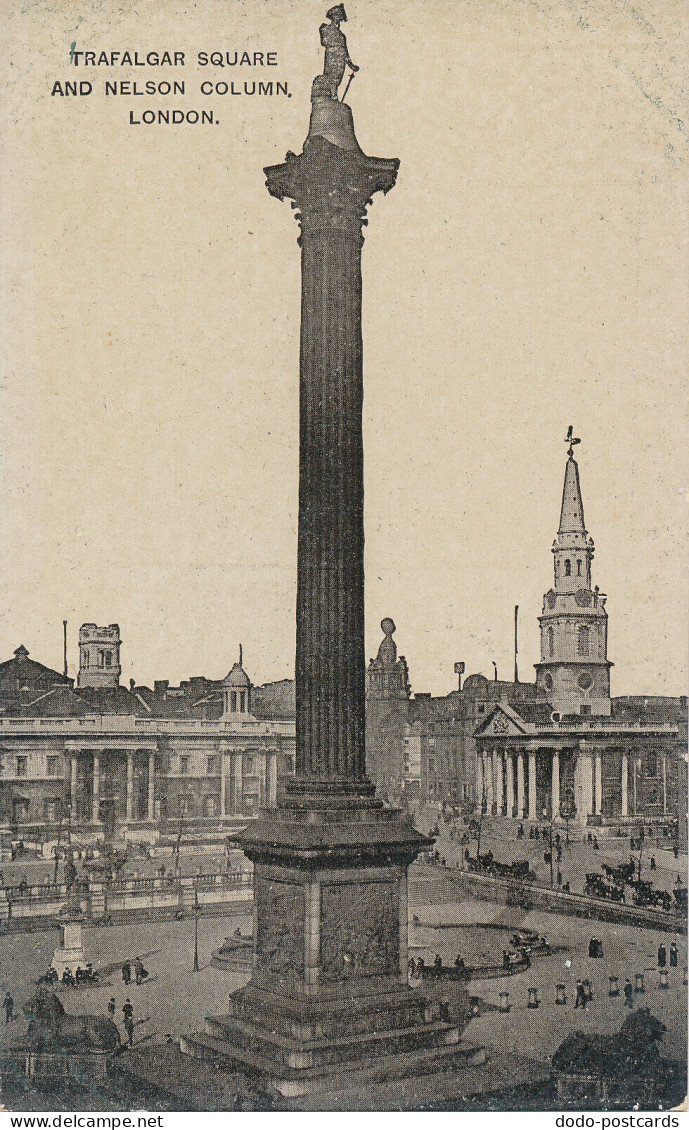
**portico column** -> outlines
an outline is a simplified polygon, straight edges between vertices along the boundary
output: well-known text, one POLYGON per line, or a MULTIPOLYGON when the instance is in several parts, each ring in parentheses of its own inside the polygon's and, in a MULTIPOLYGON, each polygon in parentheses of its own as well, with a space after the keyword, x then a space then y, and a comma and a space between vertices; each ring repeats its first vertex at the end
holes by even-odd
POLYGON ((496 812, 498 815, 502 815, 503 799, 503 758, 499 750, 494 750, 493 755, 494 781, 494 785, 496 812))
POLYGON ((70 796, 72 820, 77 820, 77 774, 78 760, 76 754, 72 754, 70 766, 70 796))
POLYGON ((628 756, 626 752, 622 752, 621 779, 621 817, 628 817, 628 777, 629 773, 628 760, 628 756))
POLYGON ((514 814, 514 758, 511 750, 505 750, 505 756, 506 793, 507 811, 507 816, 511 818, 514 814))
POLYGON ((536 755, 535 750, 528 750, 528 818, 531 820, 537 820, 536 801, 536 755))
POLYGON ((155 810, 154 806, 155 794, 155 755, 153 751, 149 751, 147 791, 147 804, 148 810, 147 814, 149 822, 153 822, 155 817, 155 810))
POLYGON ((601 814, 602 810, 602 757, 600 749, 595 749, 594 754, 594 795, 593 810, 594 814, 601 814))
POLYGON ((577 818, 579 823, 586 824, 587 817, 593 813, 593 769, 591 756, 584 746, 579 746, 575 766, 575 792, 577 811, 577 818))
POLYGON ((663 807, 663 814, 666 815, 668 810, 667 799, 667 769, 666 754, 662 753, 662 785, 663 807))
POLYGON ((234 814, 241 814, 243 807, 243 753, 237 752, 234 756, 234 814))
POLYGON ((493 784, 492 761, 492 751, 490 751, 487 756, 484 752, 484 761, 483 770, 486 793, 486 810, 487 814, 491 814, 493 810, 493 784))
POLYGON ((551 814, 552 818, 558 817, 560 812, 560 775, 559 750, 553 750, 551 772, 552 776, 551 795, 551 814))
POLYGON ((100 756, 99 751, 94 751, 93 756, 93 774, 92 797, 92 822, 95 823, 99 822, 100 812, 100 756))
POLYGON ((220 754, 220 816, 224 817, 226 813, 226 754, 225 749, 221 747, 220 754))
POLYGON ((126 819, 128 822, 133 820, 133 800, 134 778, 134 755, 132 750, 127 750, 127 772, 126 795, 126 819))
POLYGON ((476 751, 476 803, 479 810, 482 806, 483 792, 483 753, 480 749, 476 751))
POLYGON ((272 808, 277 807, 277 751, 269 751, 268 774, 268 791, 267 806, 272 808))
POLYGON ((524 809, 525 805, 524 774, 524 761, 523 752, 520 748, 517 752, 517 816, 521 819, 525 814, 524 809))

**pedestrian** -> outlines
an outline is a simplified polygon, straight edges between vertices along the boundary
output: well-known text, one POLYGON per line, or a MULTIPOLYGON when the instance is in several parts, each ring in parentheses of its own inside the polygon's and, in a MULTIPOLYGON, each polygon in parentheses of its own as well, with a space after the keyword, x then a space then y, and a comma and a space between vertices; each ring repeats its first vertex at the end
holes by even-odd
POLYGON ((114 1021, 116 1009, 116 1002, 114 997, 111 997, 108 1003, 107 1010, 110 1018, 114 1021))
POLYGON ((678 948, 675 942, 673 942, 670 947, 669 958, 670 967, 676 968, 678 964, 678 948))
POLYGON ((664 968, 666 965, 667 954, 665 946, 662 941, 658 948, 657 961, 659 968, 664 968))
POLYGON ((624 1002, 625 1007, 633 1008, 633 989, 629 978, 626 977, 624 987, 624 995, 625 999, 624 1002))
POLYGON ((133 1007, 129 998, 127 998, 122 1008, 125 1032, 127 1036, 130 1047, 133 1043, 134 1022, 133 1019, 133 1007))
POLYGON ((442 968, 443 963, 440 955, 437 952, 434 959, 434 968, 438 969, 442 968))
POLYGON ((123 963, 121 971, 123 981, 125 985, 129 985, 131 981, 131 965, 128 960, 123 963))
POLYGON ((594 991, 593 986, 589 979, 585 979, 583 982, 583 989, 585 998, 587 1002, 592 1002, 593 1000, 594 991))
POLYGON ((14 1001, 9 989, 6 992, 3 1005, 5 1011, 6 1023, 11 1022, 14 1018, 14 1001))
POLYGON ((586 996, 582 982, 579 978, 576 984, 576 992, 574 1009, 580 1008, 586 1009, 586 996))
POLYGON ((676 842, 673 847, 673 854, 675 859, 679 858, 678 857, 679 852, 678 845, 676 842))
POLYGON ((656 870, 656 861, 654 856, 651 856, 650 861, 650 870, 656 870))
POLYGON ((589 831, 587 834, 587 843, 590 844, 592 843, 592 835, 589 831))
POLYGON ((560 887, 562 886, 562 874, 560 870, 558 868, 557 873, 557 886, 560 887))
POLYGON ((524 830, 523 823, 520 822, 518 828, 517 835, 517 839, 523 839, 524 835, 524 830))
POLYGON ((596 851, 600 850, 599 847, 598 840, 597 842, 597 838, 594 834, 593 839, 593 850, 597 850, 596 851))
POLYGON ((458 972, 463 973, 465 969, 465 964, 463 958, 458 954, 454 961, 454 967, 458 972))

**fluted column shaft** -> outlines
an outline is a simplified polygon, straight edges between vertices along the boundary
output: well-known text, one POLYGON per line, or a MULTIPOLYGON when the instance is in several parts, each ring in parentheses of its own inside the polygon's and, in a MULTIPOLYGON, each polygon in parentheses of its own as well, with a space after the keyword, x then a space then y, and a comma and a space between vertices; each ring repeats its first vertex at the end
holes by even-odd
MULTIPOLYGON (((389 191, 395 180, 398 162, 366 157, 351 145, 353 132, 342 148, 320 136, 309 138, 300 157, 289 153, 284 165, 266 168, 268 190, 282 200, 286 195, 294 199, 301 225, 302 281, 300 362, 300 429, 296 676, 296 776, 315 785, 370 788, 366 778, 364 745, 365 725, 363 462, 362 406, 363 400, 361 247, 366 206, 375 190, 389 191)), ((350 109, 329 110, 347 118, 350 109)))
POLYGON ((298 773, 311 778, 325 777, 362 778, 365 774, 363 751, 365 698, 363 530, 362 354, 361 329, 361 240, 336 232, 319 230, 302 238, 302 325, 300 379, 300 489, 297 614, 297 653, 296 672, 298 773))

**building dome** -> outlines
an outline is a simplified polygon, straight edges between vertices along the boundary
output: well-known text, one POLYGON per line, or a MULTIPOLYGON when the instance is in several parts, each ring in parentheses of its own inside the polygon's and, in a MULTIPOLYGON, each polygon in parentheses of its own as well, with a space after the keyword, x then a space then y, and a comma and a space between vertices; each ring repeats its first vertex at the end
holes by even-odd
POLYGON ((223 681, 224 686, 228 687, 247 688, 251 686, 249 678, 240 663, 236 662, 231 669, 223 681))
POLYGON ((223 691, 224 715, 251 714, 251 694, 253 687, 251 682, 242 665, 242 648, 240 644, 239 651, 239 657, 223 681, 222 687, 223 691))

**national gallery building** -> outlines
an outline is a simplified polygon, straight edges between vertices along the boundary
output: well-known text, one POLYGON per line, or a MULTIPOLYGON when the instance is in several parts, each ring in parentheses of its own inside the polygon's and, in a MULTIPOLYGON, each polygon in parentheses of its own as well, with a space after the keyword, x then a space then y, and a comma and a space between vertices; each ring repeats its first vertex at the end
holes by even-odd
POLYGON ((84 624, 79 633, 80 662, 77 682, 31 659, 26 648, 18 647, 12 659, 0 665, 0 836, 28 841, 55 839, 65 821, 86 841, 126 832, 135 839, 155 839, 160 830, 217 830, 233 826, 239 819, 256 815, 260 806, 275 807, 279 776, 293 774, 295 757, 293 685, 288 681, 254 689, 240 660, 222 681, 197 677, 172 688, 167 681, 156 681, 153 689, 132 683, 128 689, 120 685, 120 635, 118 625, 84 624))

